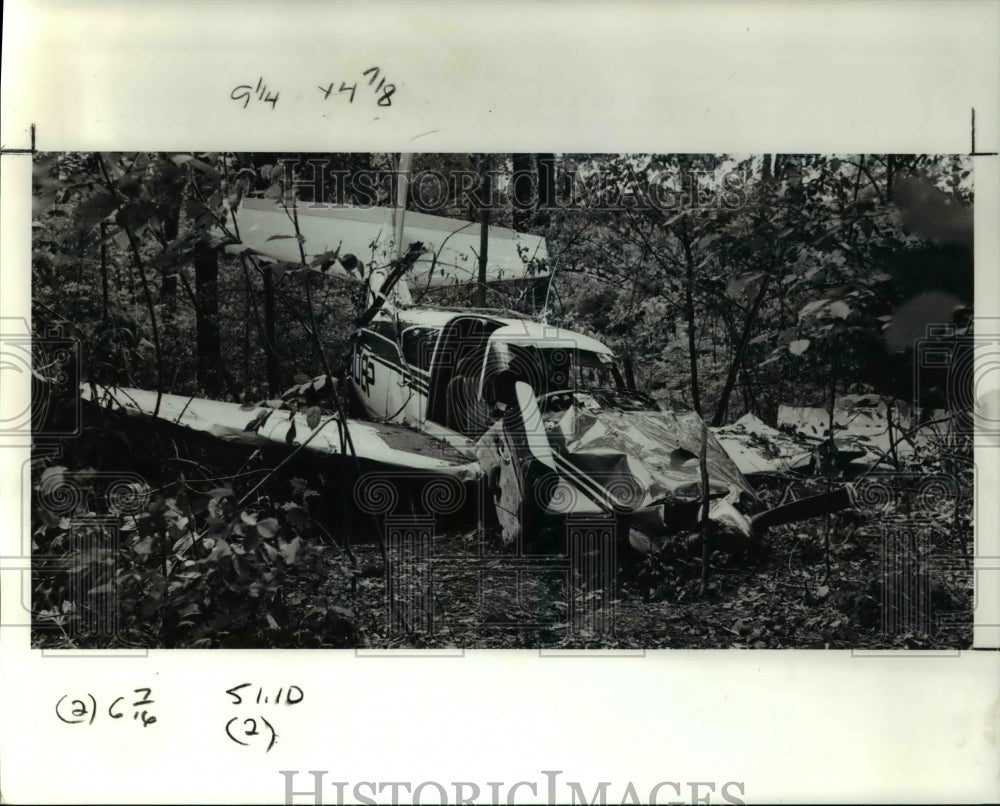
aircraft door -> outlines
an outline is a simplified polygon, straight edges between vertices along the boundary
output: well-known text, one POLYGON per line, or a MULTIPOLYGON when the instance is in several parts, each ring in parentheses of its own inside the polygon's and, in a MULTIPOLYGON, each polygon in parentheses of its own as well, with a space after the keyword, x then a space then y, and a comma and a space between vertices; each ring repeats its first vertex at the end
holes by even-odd
POLYGON ((404 376, 400 350, 395 338, 395 325, 390 322, 377 322, 369 329, 362 330, 355 347, 352 371, 352 378, 355 389, 368 415, 373 418, 394 420, 401 416, 406 405, 409 388, 404 376))
POLYGON ((461 317, 449 323, 438 342, 430 378, 427 413, 428 418, 472 439, 478 438, 489 424, 488 413, 482 395, 483 370, 489 334, 500 324, 487 319, 476 317, 461 317))

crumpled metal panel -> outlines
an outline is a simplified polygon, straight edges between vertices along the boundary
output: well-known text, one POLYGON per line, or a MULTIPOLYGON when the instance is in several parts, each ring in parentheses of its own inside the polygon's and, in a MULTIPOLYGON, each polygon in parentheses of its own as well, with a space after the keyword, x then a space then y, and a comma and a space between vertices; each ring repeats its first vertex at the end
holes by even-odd
MULTIPOLYGON (((694 413, 639 411, 623 411, 611 409, 587 409, 575 406, 562 413, 555 426, 565 443, 568 458, 575 463, 594 465, 598 455, 603 455, 599 462, 611 473, 628 474, 646 492, 640 505, 673 498, 688 499, 698 494, 692 486, 700 484, 699 456, 701 447, 702 420, 694 413)), ((710 433, 707 456, 710 484, 728 491, 754 492, 733 461, 710 433)))

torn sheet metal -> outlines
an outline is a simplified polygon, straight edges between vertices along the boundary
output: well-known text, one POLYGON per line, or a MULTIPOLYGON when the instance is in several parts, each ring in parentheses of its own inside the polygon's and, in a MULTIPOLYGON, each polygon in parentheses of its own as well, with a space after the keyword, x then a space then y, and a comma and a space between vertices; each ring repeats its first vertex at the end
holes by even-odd
MULTIPOLYGON (((161 396, 158 419, 234 443, 250 445, 270 444, 290 448, 312 437, 305 449, 314 454, 341 455, 341 435, 337 420, 324 415, 315 435, 304 414, 260 406, 245 409, 238 404, 184 396, 165 394, 161 396), (292 426, 295 430, 291 445, 287 438, 292 426), (255 430, 247 427, 258 420, 263 420, 255 430)), ((461 481, 473 481, 481 476, 481 468, 473 459, 444 442, 404 426, 349 420, 348 425, 356 456, 360 459, 411 470, 448 474, 461 481)), ((97 400, 100 405, 109 400, 126 412, 151 415, 156 405, 156 393, 147 389, 97 387, 97 400)), ((90 384, 83 384, 80 391, 84 400, 93 400, 90 384)))
MULTIPOLYGON (((637 509, 657 501, 686 500, 699 497, 700 477, 699 461, 702 421, 696 414, 658 411, 625 411, 588 405, 588 395, 578 395, 582 403, 563 411, 549 426, 551 438, 564 445, 564 454, 568 460, 603 479, 606 486, 617 477, 620 489, 627 490, 630 483, 636 491, 626 503, 637 509)), ((710 484, 723 493, 738 491, 753 495, 753 490, 736 465, 718 442, 710 436, 707 451, 707 459, 710 484)))
POLYGON ((748 413, 730 425, 712 429, 719 442, 742 473, 746 475, 776 473, 806 469, 811 463, 813 456, 813 446, 799 438, 767 425, 753 414, 748 413))
MULTIPOLYGON (((834 441, 840 454, 850 457, 851 464, 862 467, 871 466, 893 451, 898 458, 908 458, 919 448, 930 448, 935 434, 940 432, 932 428, 920 429, 908 435, 918 425, 917 412, 903 401, 893 400, 891 407, 887 401, 876 395, 839 395, 833 413, 834 441)), ((817 445, 829 437, 830 413, 828 408, 780 405, 778 415, 778 426, 792 431, 817 445)), ((935 411, 931 419, 948 419, 945 412, 935 411)))

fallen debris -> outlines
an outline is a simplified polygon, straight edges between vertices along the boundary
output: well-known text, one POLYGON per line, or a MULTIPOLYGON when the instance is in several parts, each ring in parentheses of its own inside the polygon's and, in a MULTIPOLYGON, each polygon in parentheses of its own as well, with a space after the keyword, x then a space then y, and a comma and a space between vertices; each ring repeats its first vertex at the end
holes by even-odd
POLYGON ((777 473, 808 468, 813 460, 814 446, 768 425, 749 412, 734 423, 713 430, 719 442, 744 475, 777 473))

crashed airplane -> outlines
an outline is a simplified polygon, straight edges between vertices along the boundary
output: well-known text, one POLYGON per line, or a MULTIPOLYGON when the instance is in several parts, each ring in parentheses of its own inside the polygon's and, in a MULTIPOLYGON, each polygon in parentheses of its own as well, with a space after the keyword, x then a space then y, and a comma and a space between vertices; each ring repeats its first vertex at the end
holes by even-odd
MULTIPOLYGON (((302 450, 331 462, 357 461, 388 472, 450 477, 476 491, 483 516, 499 532, 505 545, 559 551, 560 526, 570 517, 609 517, 618 541, 645 555, 670 539, 696 536, 703 504, 700 464, 703 433, 709 433, 706 449, 712 534, 722 548, 749 546, 768 526, 819 515, 850 503, 847 489, 807 499, 749 517, 756 494, 733 458, 695 414, 666 411, 647 395, 628 387, 613 351, 594 338, 507 312, 414 306, 409 289, 476 282, 481 232, 477 224, 390 208, 290 207, 280 201, 247 198, 232 213, 225 235, 226 250, 289 269, 309 268, 368 284, 370 308, 360 320, 345 381, 360 417, 310 416, 304 412, 279 412, 265 402, 253 407, 134 389, 83 386, 84 396, 133 413, 151 414, 168 423, 236 443, 263 444, 302 450), (366 272, 361 255, 381 268, 366 272)), ((498 227, 488 227, 487 282, 546 276, 544 239, 498 227)), ((374 478, 369 472, 356 480, 361 486, 374 478)))

